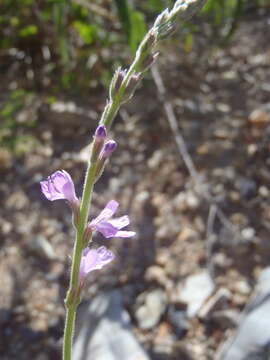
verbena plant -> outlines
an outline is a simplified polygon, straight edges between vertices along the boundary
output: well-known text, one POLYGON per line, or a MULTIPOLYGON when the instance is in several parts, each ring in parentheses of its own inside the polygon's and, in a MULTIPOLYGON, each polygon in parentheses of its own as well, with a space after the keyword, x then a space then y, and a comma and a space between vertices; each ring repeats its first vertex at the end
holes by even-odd
POLYGON ((177 20, 186 20, 205 4, 206 0, 177 0, 171 10, 165 9, 158 17, 139 45, 132 63, 128 69, 117 68, 110 85, 109 97, 99 124, 96 129, 89 151, 89 160, 86 172, 84 185, 81 200, 77 197, 74 184, 70 175, 64 170, 58 170, 41 183, 41 189, 46 198, 51 201, 62 199, 67 200, 73 215, 73 224, 76 234, 72 259, 70 282, 65 301, 66 311, 66 317, 63 348, 63 360, 72 360, 72 344, 76 312, 78 306, 80 302, 87 275, 91 271, 100 269, 114 259, 114 254, 104 246, 97 248, 93 247, 93 234, 98 231, 106 238, 118 237, 127 238, 135 235, 134 231, 123 230, 129 223, 129 217, 126 215, 119 218, 112 218, 118 207, 118 202, 112 199, 95 219, 88 220, 91 201, 94 186, 102 174, 103 170, 116 147, 116 142, 107 138, 114 119, 121 105, 131 99, 137 86, 147 70, 153 65, 159 55, 155 49, 158 42, 168 37, 175 29, 177 20))

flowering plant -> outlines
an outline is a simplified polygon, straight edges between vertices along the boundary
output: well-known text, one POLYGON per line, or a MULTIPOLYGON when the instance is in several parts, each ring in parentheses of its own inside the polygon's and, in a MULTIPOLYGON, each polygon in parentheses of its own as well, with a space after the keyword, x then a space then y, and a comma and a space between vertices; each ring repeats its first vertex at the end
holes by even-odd
POLYGON ((95 249, 91 247, 93 231, 98 231, 106 238, 117 237, 128 238, 134 236, 136 232, 121 230, 129 224, 129 217, 126 215, 119 218, 112 218, 118 207, 117 201, 111 200, 96 218, 88 222, 89 211, 94 185, 102 174, 107 162, 115 150, 117 145, 114 140, 107 140, 107 134, 121 105, 131 99, 146 70, 150 68, 157 59, 156 44, 161 40, 169 36, 175 28, 177 19, 186 19, 203 6, 206 0, 177 0, 171 10, 166 9, 157 17, 153 25, 143 39, 138 48, 133 62, 128 70, 117 69, 110 84, 109 99, 101 117, 100 123, 95 132, 90 149, 89 158, 81 201, 77 198, 74 184, 70 175, 64 170, 58 170, 41 183, 41 189, 46 198, 51 201, 62 199, 68 201, 73 213, 73 222, 76 233, 71 269, 70 284, 65 301, 66 309, 66 320, 64 333, 63 360, 72 360, 72 341, 76 311, 80 302, 82 289, 85 285, 85 279, 88 273, 102 268, 114 259, 114 254, 104 246, 95 249))

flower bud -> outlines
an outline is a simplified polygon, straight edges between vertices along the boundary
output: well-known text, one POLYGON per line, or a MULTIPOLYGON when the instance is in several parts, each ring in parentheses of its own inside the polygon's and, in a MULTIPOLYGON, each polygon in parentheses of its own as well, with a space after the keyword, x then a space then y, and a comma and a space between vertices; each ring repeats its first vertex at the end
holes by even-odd
POLYGON ((141 78, 141 73, 136 73, 132 75, 125 90, 125 93, 122 100, 122 103, 124 103, 130 100, 132 97, 138 85, 141 78))
POLYGON ((119 67, 115 72, 111 82, 109 91, 110 99, 112 100, 115 95, 116 95, 119 90, 121 86, 123 81, 126 74, 126 70, 121 70, 121 67, 119 67))
POLYGON ((103 125, 99 125, 96 130, 95 133, 94 137, 96 141, 101 141, 105 140, 106 136, 107 136, 107 132, 105 126, 103 125))
POLYGON ((112 152, 116 149, 117 145, 117 144, 114 140, 110 140, 105 143, 103 148, 101 154, 100 158, 105 158, 105 159, 111 156, 112 152))
POLYGON ((88 244, 90 241, 92 237, 92 232, 93 234, 91 227, 87 225, 84 231, 83 236, 83 240, 82 238, 83 244, 83 246, 86 247, 88 246, 88 244))
POLYGON ((153 28, 159 27, 161 25, 167 22, 169 18, 169 11, 167 7, 156 19, 154 23, 153 28))
POLYGON ((158 39, 161 40, 166 38, 172 34, 175 31, 176 27, 174 23, 168 22, 168 23, 161 25, 158 30, 158 39))
POLYGON ((150 55, 146 57, 141 66, 142 70, 142 72, 144 72, 148 70, 155 62, 158 56, 159 56, 159 52, 155 52, 154 54, 150 54, 150 55))
POLYGON ((156 41, 157 35, 156 31, 155 31, 151 29, 145 36, 143 40, 136 53, 136 56, 138 56, 142 53, 146 54, 150 52, 148 51, 151 51, 156 41))
POLYGON ((117 143, 113 140, 108 140, 104 145, 99 157, 97 164, 95 178, 95 183, 98 181, 102 174, 104 170, 105 166, 108 161, 108 159, 116 148, 117 147, 117 143))
POLYGON ((91 152, 91 157, 90 161, 92 162, 96 162, 101 151, 103 147, 107 134, 106 127, 103 125, 99 125, 96 130, 94 135, 94 139, 91 152))

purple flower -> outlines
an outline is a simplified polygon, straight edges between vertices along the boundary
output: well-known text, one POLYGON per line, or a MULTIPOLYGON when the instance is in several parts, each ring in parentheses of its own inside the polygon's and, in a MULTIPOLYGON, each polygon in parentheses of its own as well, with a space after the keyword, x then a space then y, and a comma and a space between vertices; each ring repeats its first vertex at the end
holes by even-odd
POLYGON ((93 230, 100 232, 103 236, 107 238, 114 237, 119 237, 126 238, 134 236, 136 233, 132 231, 126 231, 120 230, 130 223, 129 218, 127 215, 118 218, 112 219, 111 218, 116 211, 119 205, 115 200, 111 200, 96 218, 91 221, 88 226, 93 230))
POLYGON ((67 199, 70 203, 74 203, 78 201, 78 199, 75 193, 75 189, 74 184, 70 175, 64 170, 60 170, 55 172, 44 181, 40 182, 42 192, 48 200, 52 201, 60 199, 67 199))
POLYGON ((100 269, 104 266, 112 261, 115 257, 113 253, 104 246, 102 246, 97 249, 90 249, 88 248, 84 249, 80 265, 80 279, 83 280, 89 272, 100 269))
POLYGON ((99 125, 96 129, 94 137, 99 140, 104 140, 106 138, 107 134, 106 127, 103 125, 99 125))
POLYGON ((117 143, 113 140, 110 140, 105 143, 101 153, 101 158, 106 158, 110 157, 113 152, 116 148, 117 147, 117 143))

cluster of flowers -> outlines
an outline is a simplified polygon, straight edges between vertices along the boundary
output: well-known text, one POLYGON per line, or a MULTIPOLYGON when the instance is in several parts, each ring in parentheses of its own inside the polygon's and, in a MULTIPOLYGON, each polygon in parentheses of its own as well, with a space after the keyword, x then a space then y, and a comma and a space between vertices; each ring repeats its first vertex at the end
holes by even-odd
MULTIPOLYGON (((119 205, 117 201, 110 200, 100 214, 86 225, 85 234, 92 234, 94 231, 99 232, 106 238, 118 237, 127 238, 134 236, 136 232, 121 230, 130 223, 129 218, 127 215, 117 218, 112 218, 116 211, 119 205)), ((79 215, 80 213, 80 202, 76 194, 73 181, 69 173, 64 170, 60 170, 55 172, 44 181, 40 182, 42 192, 48 200, 52 201, 60 199, 67 200, 75 214, 77 208, 79 215)), ((100 269, 114 259, 114 254, 104 246, 102 246, 96 249, 87 247, 83 250, 80 267, 80 282, 82 283, 89 272, 100 269)), ((91 153, 98 153, 98 164, 101 164, 97 169, 96 178, 103 167, 106 160, 112 153, 116 147, 115 141, 111 140, 105 142, 106 136, 106 129, 103 125, 99 125, 95 133, 93 145, 100 149, 91 153)))

